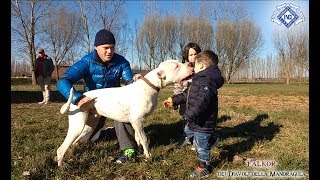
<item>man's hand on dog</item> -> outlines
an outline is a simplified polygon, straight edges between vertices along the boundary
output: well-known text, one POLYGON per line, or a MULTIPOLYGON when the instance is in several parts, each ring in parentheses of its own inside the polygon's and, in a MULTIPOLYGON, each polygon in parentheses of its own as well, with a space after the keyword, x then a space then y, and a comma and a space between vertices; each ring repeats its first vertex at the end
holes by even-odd
POLYGON ((170 96, 168 99, 163 102, 164 107, 172 107, 173 105, 172 99, 170 96))
POLYGON ((94 109, 95 108, 93 103, 93 99, 92 99, 88 97, 85 97, 81 99, 77 104, 78 107, 81 111, 86 112, 87 112, 94 109))
POLYGON ((133 76, 133 80, 136 81, 141 78, 144 77, 140 74, 136 74, 133 76))

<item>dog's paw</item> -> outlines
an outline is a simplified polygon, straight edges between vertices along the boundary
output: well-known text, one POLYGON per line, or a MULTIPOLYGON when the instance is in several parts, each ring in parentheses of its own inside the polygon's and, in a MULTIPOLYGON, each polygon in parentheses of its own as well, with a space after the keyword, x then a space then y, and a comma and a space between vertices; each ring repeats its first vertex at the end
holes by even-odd
POLYGON ((144 159, 145 162, 152 161, 152 157, 150 153, 149 156, 145 158, 144 159))
POLYGON ((61 160, 60 162, 57 156, 55 156, 54 161, 58 163, 58 167, 63 168, 63 162, 61 160))
POLYGON ((63 162, 58 162, 58 166, 59 168, 63 168, 63 162))
POLYGON ((149 153, 145 155, 146 157, 146 159, 150 159, 152 157, 151 153, 149 153))

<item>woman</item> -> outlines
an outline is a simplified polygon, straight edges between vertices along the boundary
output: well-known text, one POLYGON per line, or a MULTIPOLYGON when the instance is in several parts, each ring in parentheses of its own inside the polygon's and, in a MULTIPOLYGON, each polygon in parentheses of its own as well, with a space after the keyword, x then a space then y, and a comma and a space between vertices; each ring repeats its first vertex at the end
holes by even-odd
MULTIPOLYGON (((182 63, 191 62, 193 62, 194 63, 196 55, 201 52, 201 49, 199 45, 195 43, 188 43, 184 48, 182 54, 182 63)), ((181 82, 183 83, 176 83, 174 84, 173 95, 176 95, 181 93, 189 86, 192 81, 192 77, 191 77, 181 82)), ((191 144, 192 141, 188 139, 185 133, 183 132, 182 136, 178 143, 176 145, 177 148, 181 148, 186 145, 191 145, 192 143, 191 144)), ((178 106, 175 106, 174 109, 178 109, 179 108, 179 114, 182 116, 184 113, 186 109, 186 105, 185 104, 181 104, 178 108, 178 106)), ((186 125, 183 119, 184 126, 186 125)), ((194 150, 194 148, 190 148, 193 150, 194 150)))

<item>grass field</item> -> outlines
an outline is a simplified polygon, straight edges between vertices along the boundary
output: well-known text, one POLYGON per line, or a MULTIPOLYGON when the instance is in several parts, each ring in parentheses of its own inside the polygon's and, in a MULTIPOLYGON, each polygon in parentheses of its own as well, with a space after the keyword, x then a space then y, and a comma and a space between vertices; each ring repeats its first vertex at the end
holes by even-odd
MULTIPOLYGON (((94 143, 81 143, 77 146, 69 148, 64 158, 65 162, 63 169, 58 168, 54 158, 56 154, 56 150, 64 140, 68 128, 67 115, 61 115, 59 111, 62 104, 66 101, 56 89, 54 84, 52 88, 52 98, 53 102, 47 105, 38 105, 37 101, 41 101, 41 93, 38 86, 26 85, 11 85, 11 92, 11 179, 118 179, 188 179, 197 159, 196 153, 189 148, 175 149, 174 145, 178 140, 183 125, 178 112, 172 109, 163 108, 160 103, 157 108, 144 122, 146 134, 149 139, 152 156, 150 161, 144 161, 143 154, 139 155, 137 163, 130 162, 126 164, 116 164, 113 159, 117 158, 121 153, 118 149, 118 144, 116 140, 105 141, 94 143)), ((300 85, 270 84, 225 84, 219 91, 219 109, 218 122, 216 131, 221 138, 219 144, 211 150, 211 162, 213 166, 213 170, 208 179, 217 179, 223 171, 242 172, 252 172, 257 171, 269 172, 288 171, 293 177, 296 170, 304 173, 304 179, 308 179, 309 169, 309 88, 308 84, 300 85), (250 160, 271 160, 277 164, 273 169, 253 167, 246 163, 250 160)), ((172 85, 160 91, 159 103, 172 94, 172 85)), ((108 120, 105 126, 112 126, 114 121, 108 120)), ((81 85, 76 89, 82 89, 81 85)))

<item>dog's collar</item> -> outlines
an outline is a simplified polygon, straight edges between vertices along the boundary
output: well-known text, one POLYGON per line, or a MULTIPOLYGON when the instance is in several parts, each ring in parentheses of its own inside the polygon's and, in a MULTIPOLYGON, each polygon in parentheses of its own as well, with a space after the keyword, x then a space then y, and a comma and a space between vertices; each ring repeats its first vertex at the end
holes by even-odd
POLYGON ((149 80, 142 76, 139 76, 138 79, 142 79, 144 81, 151 87, 155 90, 159 92, 160 90, 160 88, 155 86, 155 85, 152 84, 149 80))

